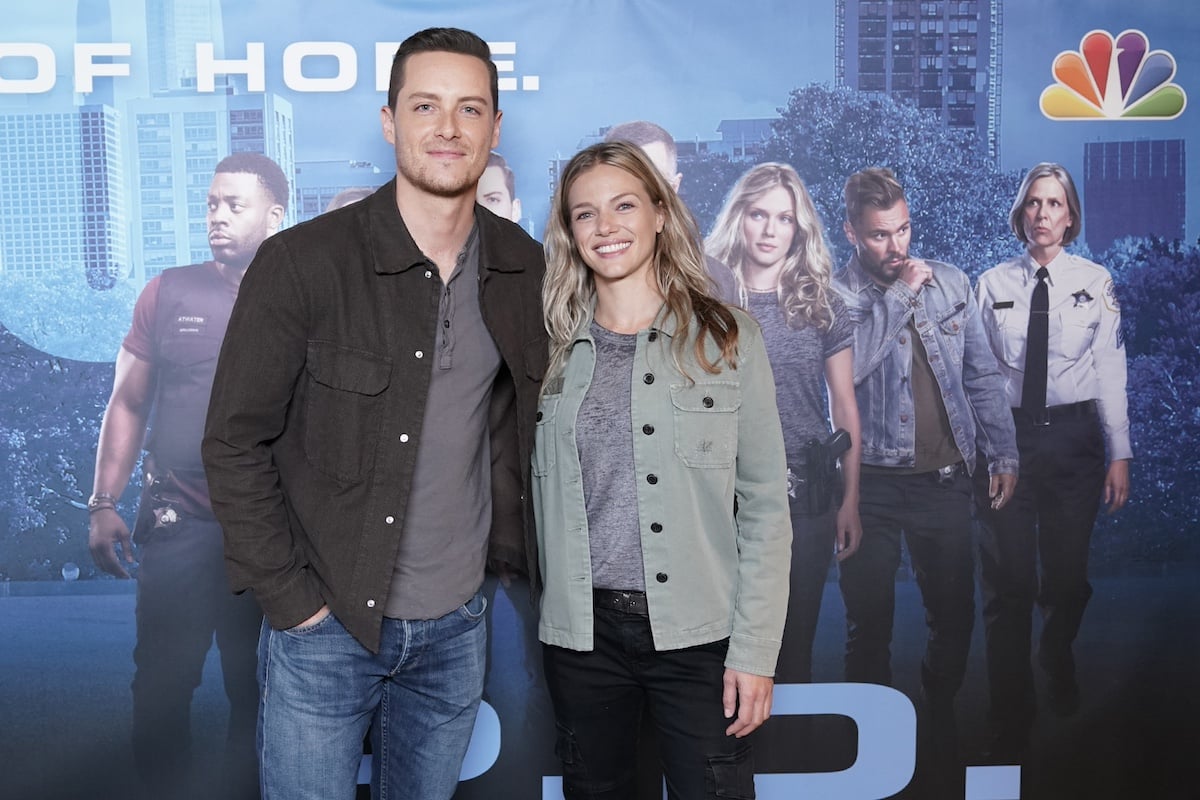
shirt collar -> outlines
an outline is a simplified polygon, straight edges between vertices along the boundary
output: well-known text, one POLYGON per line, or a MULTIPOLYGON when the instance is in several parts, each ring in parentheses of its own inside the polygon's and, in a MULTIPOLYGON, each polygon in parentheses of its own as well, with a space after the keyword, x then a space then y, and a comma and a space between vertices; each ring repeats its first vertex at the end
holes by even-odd
MULTIPOLYGON (((1023 285, 1036 281, 1036 274, 1041 265, 1034 259, 1027 249, 1019 260, 1023 285)), ((1070 257, 1063 248, 1046 267, 1048 271, 1047 283, 1051 286, 1055 285, 1055 275, 1061 278, 1067 262, 1070 257)))

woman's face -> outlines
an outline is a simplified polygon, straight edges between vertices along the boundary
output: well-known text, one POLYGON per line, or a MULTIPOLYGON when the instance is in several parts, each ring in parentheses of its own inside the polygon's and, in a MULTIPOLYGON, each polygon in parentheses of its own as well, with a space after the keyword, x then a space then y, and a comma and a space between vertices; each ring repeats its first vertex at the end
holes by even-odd
POLYGON ((1025 197, 1022 217, 1023 229, 1030 251, 1061 250, 1064 235, 1072 220, 1064 187, 1055 177, 1045 176, 1034 181, 1025 197))
POLYGON ((625 170, 601 163, 582 172, 569 189, 567 197, 571 236, 585 263, 592 271, 598 285, 632 279, 649 282, 655 251, 657 234, 662 231, 665 220, 665 213, 650 200, 647 190, 639 179, 625 170))
POLYGON ((797 229, 795 204, 790 193, 783 186, 776 186, 748 205, 742 219, 742 230, 747 262, 743 267, 757 267, 763 269, 770 269, 780 266, 791 248, 797 229))

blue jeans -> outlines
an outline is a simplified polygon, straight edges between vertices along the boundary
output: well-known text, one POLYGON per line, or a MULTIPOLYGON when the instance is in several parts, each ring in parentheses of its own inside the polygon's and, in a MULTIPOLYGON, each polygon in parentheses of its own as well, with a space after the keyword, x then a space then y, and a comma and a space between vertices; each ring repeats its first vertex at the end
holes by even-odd
POLYGON ((482 692, 486 647, 485 600, 479 592, 464 605, 436 620, 404 620, 384 618, 380 652, 373 654, 352 637, 332 614, 308 628, 277 631, 264 623, 259 644, 259 681, 261 690, 258 735, 263 800, 330 800, 354 797, 364 737, 369 731, 373 753, 371 787, 372 800, 437 800, 453 796, 474 724, 482 692))

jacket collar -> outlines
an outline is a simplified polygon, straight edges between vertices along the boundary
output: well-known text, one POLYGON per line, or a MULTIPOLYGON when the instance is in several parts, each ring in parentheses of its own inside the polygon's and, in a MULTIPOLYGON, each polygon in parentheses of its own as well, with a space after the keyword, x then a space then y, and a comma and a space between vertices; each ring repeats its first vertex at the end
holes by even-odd
MULTIPOLYGON (((361 203, 359 214, 367 229, 376 272, 382 274, 402 273, 414 267, 427 267, 428 259, 415 242, 396 206, 395 194, 396 182, 394 178, 361 203)), ((515 224, 502 219, 476 203, 474 209, 475 225, 480 237, 480 267, 489 271, 506 272, 523 272, 527 266, 517 257, 516 248, 504 246, 515 233, 515 224)))
POLYGON ((861 265, 856 255, 852 255, 845 268, 845 281, 847 286, 856 294, 872 288, 882 292, 883 288, 878 285, 871 276, 867 274, 861 265))

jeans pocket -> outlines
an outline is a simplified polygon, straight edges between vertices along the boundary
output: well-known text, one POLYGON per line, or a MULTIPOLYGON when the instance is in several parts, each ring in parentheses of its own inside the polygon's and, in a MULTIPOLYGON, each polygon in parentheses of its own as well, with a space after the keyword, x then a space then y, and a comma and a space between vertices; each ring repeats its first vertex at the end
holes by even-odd
POLYGON ((487 601, 482 592, 477 592, 474 596, 464 603, 458 610, 459 614, 466 620, 470 622, 477 622, 483 619, 487 606, 487 601))
POLYGON ((312 624, 300 626, 296 626, 280 631, 291 636, 306 636, 320 631, 331 626, 331 621, 335 618, 331 610, 324 617, 312 624))
POLYGON ((706 787, 709 797, 730 798, 734 800, 751 800, 755 799, 754 776, 754 765, 751 746, 745 745, 732 754, 708 757, 706 768, 706 787))

